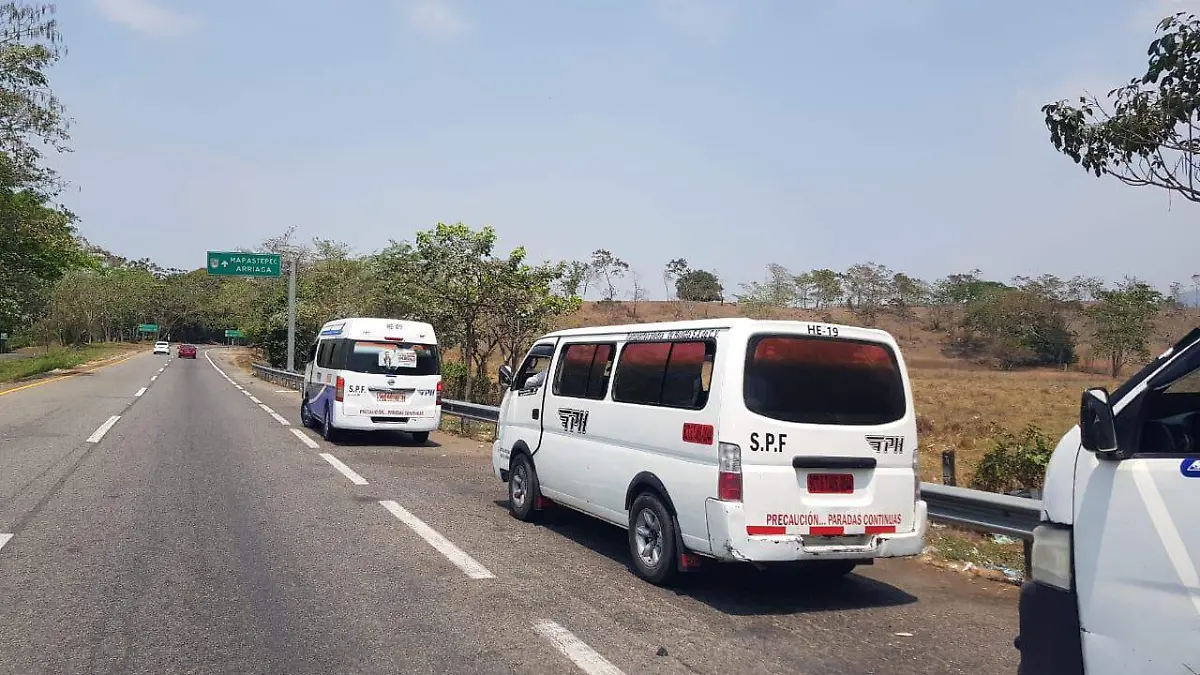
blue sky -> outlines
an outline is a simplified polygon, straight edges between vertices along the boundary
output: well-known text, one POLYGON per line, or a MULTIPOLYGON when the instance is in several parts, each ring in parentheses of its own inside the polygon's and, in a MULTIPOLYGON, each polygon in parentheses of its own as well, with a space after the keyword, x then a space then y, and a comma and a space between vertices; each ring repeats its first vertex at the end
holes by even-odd
POLYGON ((660 295, 662 264, 678 256, 720 273, 728 290, 760 277, 769 261, 800 270, 875 261, 928 279, 977 267, 993 278, 1040 273, 1140 276, 1162 286, 1200 272, 1195 253, 1199 207, 1157 191, 1089 177, 1050 147, 1038 108, 1044 103, 1087 90, 1103 92, 1140 72, 1156 20, 1175 9, 1200 9, 1200 0, 1102 0, 974 2, 955 0, 491 0, 73 0, 59 3, 59 18, 69 52, 51 75, 73 118, 73 151, 56 162, 72 186, 61 199, 80 216, 82 234, 120 254, 187 268, 203 266, 205 250, 252 245, 294 224, 302 236, 339 239, 366 253, 441 221, 495 226, 505 248, 524 244, 537 259, 578 259, 603 246, 628 261, 660 295))

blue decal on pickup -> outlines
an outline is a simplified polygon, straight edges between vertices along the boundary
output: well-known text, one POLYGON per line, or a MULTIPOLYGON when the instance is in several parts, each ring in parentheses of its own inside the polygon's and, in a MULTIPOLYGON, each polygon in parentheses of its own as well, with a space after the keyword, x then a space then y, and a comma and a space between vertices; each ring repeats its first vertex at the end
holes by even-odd
POLYGON ((1183 476, 1189 478, 1200 478, 1200 459, 1194 458, 1188 458, 1181 461, 1180 471, 1183 476))

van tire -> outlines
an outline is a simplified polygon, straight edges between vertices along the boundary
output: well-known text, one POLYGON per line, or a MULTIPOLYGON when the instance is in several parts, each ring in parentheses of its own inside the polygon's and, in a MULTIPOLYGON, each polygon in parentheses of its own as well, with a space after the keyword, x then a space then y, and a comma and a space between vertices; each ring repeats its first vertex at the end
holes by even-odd
POLYGON ((332 414, 332 405, 327 403, 325 409, 324 419, 322 421, 321 434, 324 440, 331 443, 335 442, 340 435, 339 431, 333 424, 331 420, 332 414))
POLYGON ((422 431, 418 432, 411 432, 412 440, 417 444, 423 444, 427 443, 430 435, 430 431, 422 431))
POLYGON ((514 457, 510 466, 508 485, 509 507, 510 513, 519 520, 526 522, 532 522, 537 518, 538 512, 536 507, 540 496, 540 486, 534 466, 527 455, 521 453, 514 457))
POLYGON ((641 578, 655 585, 667 585, 676 577, 678 570, 679 543, 677 539, 675 521, 659 496, 652 492, 644 492, 635 499, 629 512, 628 542, 635 571, 641 578))
POLYGON ((307 399, 307 393, 302 393, 302 402, 300 408, 300 417, 303 427, 308 428, 313 428, 315 421, 309 409, 309 403, 307 399))

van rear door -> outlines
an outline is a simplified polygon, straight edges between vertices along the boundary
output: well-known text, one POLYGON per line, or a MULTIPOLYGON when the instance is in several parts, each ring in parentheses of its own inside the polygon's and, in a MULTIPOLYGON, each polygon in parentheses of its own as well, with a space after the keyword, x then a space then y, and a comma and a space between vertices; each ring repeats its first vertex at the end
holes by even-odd
MULTIPOLYGON (((914 529, 916 428, 907 378, 897 351, 874 332, 843 327, 817 326, 822 330, 811 333, 764 333, 751 335, 747 343, 740 396, 743 406, 736 414, 722 414, 721 437, 742 447, 743 500, 748 536, 803 536, 806 545, 869 545, 873 535, 910 532, 914 529)), ((736 393, 730 397, 730 411, 738 409, 736 393)))
POLYGON ((437 384, 440 379, 440 365, 437 345, 393 340, 345 340, 343 367, 345 414, 350 415, 366 416, 377 422, 404 422, 436 415, 437 395, 437 384))

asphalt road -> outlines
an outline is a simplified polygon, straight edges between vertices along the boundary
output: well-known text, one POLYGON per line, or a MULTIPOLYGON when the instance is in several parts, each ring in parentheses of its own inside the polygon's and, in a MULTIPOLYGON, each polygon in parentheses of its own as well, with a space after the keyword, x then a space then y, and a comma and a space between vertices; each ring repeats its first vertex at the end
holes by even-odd
POLYGON ((642 582, 630 573, 623 531, 570 512, 553 510, 542 525, 523 524, 507 515, 504 486, 491 475, 485 444, 439 434, 419 448, 406 435, 355 435, 333 447, 298 423, 298 395, 249 377, 213 349, 190 361, 144 354, 94 372, 0 395, 0 673, 605 673, 789 673, 1015 673, 1016 589, 907 561, 886 561, 836 582, 808 583, 794 573, 764 573, 745 566, 711 566, 689 576, 684 587, 667 591, 642 582))

